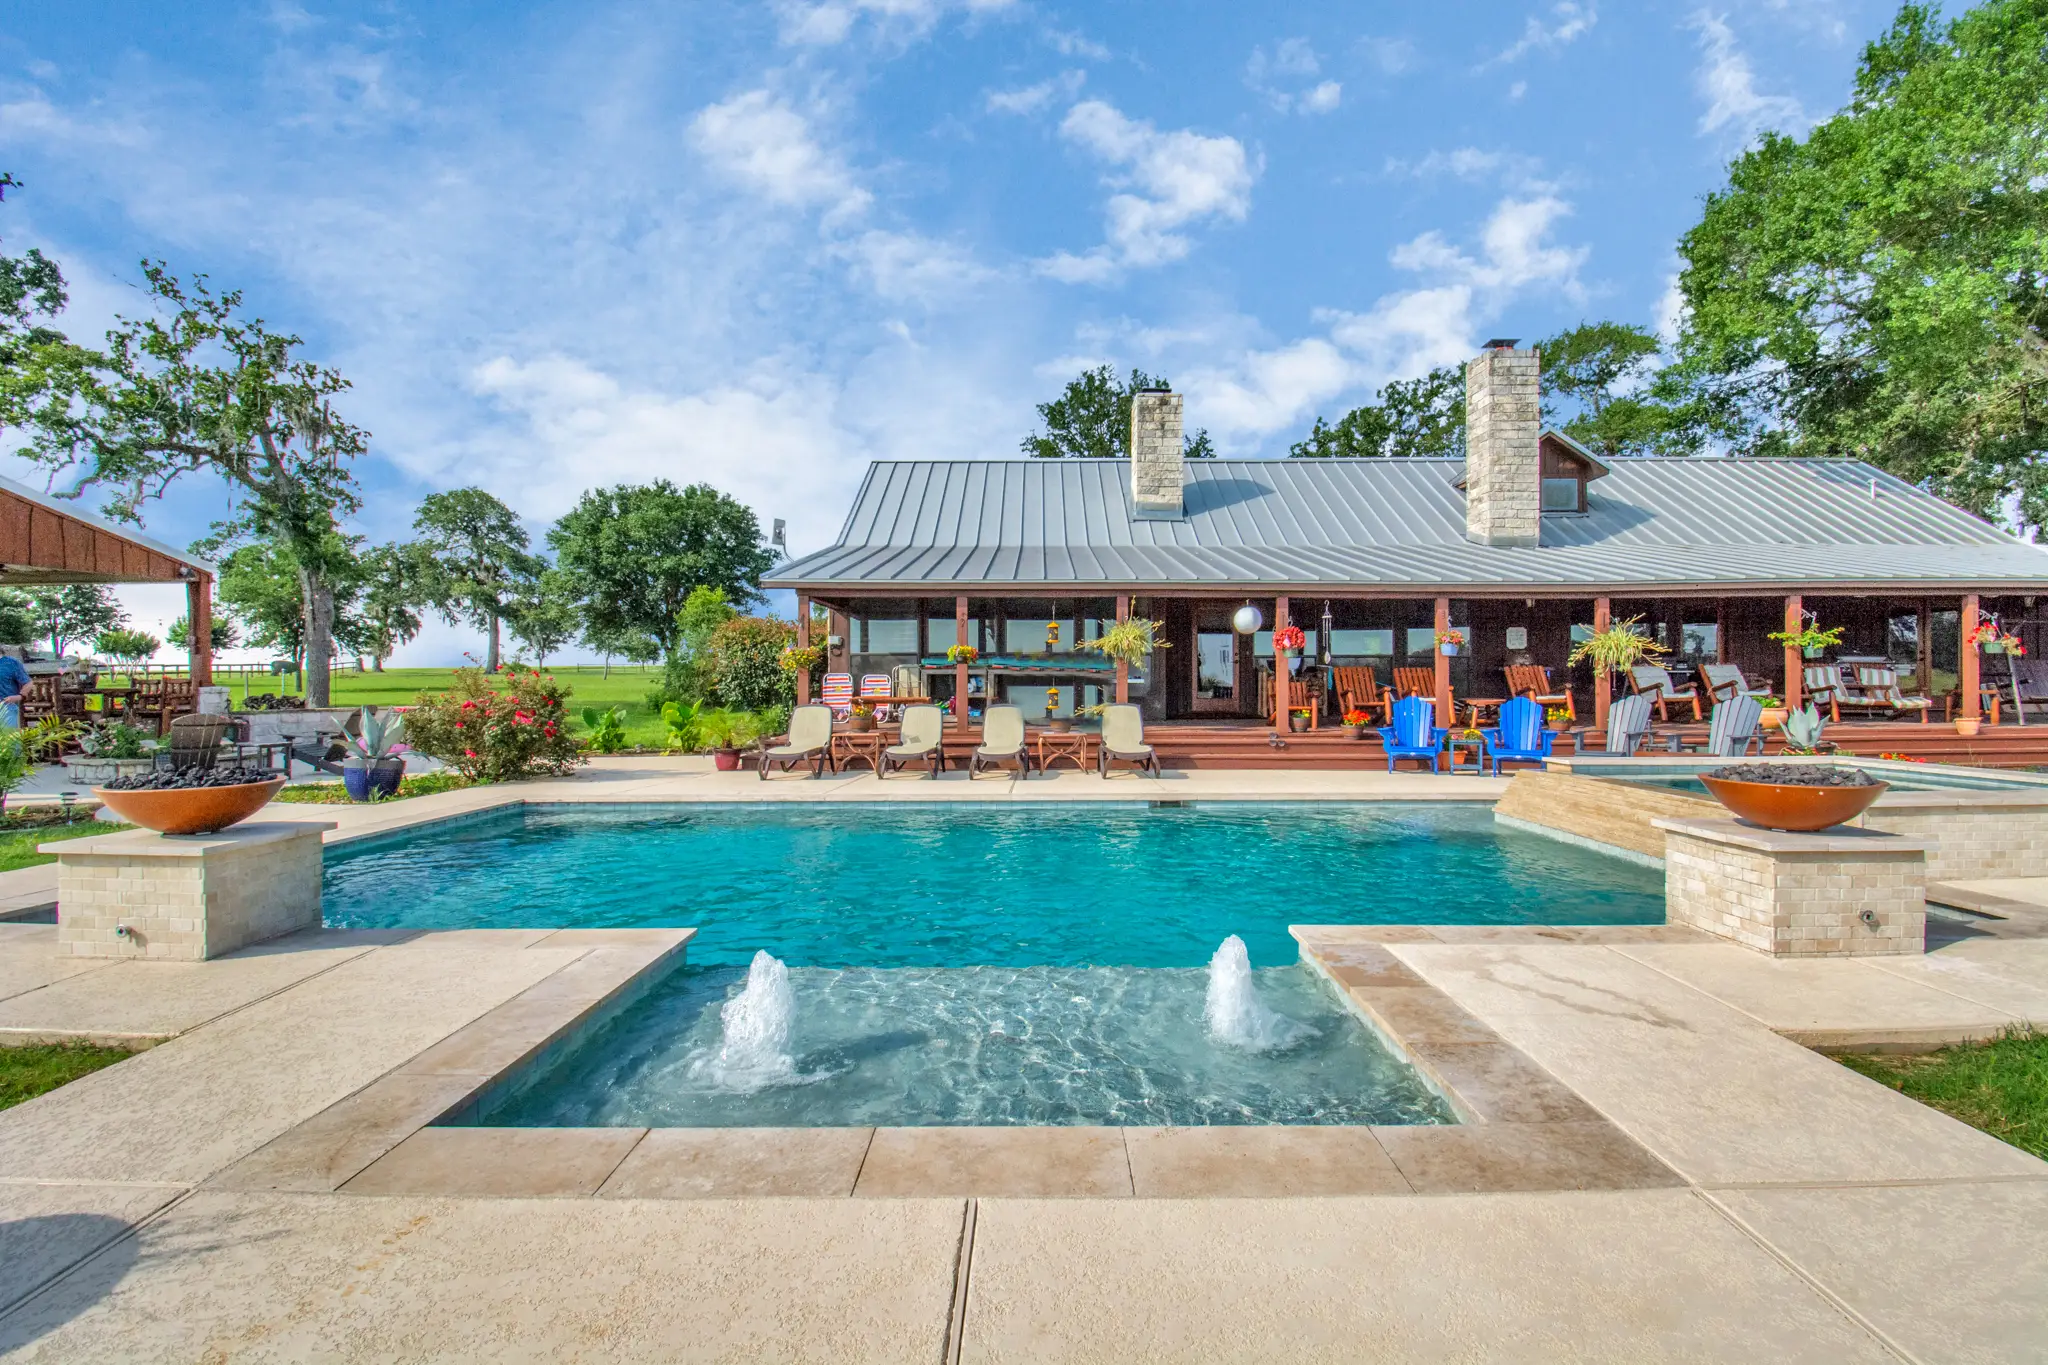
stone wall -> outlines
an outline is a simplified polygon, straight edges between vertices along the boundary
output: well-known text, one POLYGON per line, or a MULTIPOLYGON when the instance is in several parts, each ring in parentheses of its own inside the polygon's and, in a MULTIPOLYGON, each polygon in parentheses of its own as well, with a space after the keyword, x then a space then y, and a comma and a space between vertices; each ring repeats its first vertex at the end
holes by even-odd
POLYGON ((1182 394, 1141 390, 1132 397, 1131 472, 1134 509, 1138 519, 1180 519, 1184 514, 1185 459, 1183 435, 1182 394))
POLYGON ((1466 501, 1468 539, 1484 544, 1502 546, 1535 546, 1539 543, 1541 521, 1540 390, 1540 355, 1535 349, 1488 349, 1466 366, 1467 438, 1466 501))
POLYGON ((1529 768, 1516 773, 1506 794, 1496 803, 1495 815, 1661 861, 1665 855, 1665 834, 1652 825, 1654 819, 1700 817, 1721 813, 1720 805, 1709 798, 1642 785, 1529 768))
POLYGON ((1978 791, 1902 792, 1889 792, 1856 823, 1863 827, 1928 841, 1927 878, 1936 881, 2048 876, 2048 791, 1978 791))
POLYGON ((1688 925, 1776 957, 1918 954, 1925 946, 1926 844, 1900 836, 1847 829, 1810 835, 1769 831, 1720 818, 1655 822, 1666 834, 1666 894, 1668 922, 1688 925))
POLYGON ((336 827, 330 822, 246 824, 214 835, 173 838, 139 831, 61 842, 46 847, 58 855, 59 951, 70 956, 196 961, 214 957, 265 939, 320 926, 321 914, 322 833, 336 827))

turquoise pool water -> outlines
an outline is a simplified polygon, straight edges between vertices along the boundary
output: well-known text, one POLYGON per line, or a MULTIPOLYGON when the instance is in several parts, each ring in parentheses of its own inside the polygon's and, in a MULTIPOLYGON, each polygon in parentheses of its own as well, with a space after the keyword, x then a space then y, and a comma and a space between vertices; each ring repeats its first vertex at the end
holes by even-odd
POLYGON ((739 990, 745 971, 733 967, 685 968, 578 1047, 517 1097, 485 1110, 479 1121, 494 1126, 685 1126, 1405 1124, 1453 1122, 1446 1104, 1339 1004, 1328 987, 1300 964, 1253 973, 1263 1004, 1306 1028, 1292 1046, 1259 1052, 1218 1044, 1203 1029, 1206 971, 1114 968, 796 969, 789 974, 793 1008, 787 1046, 794 1072, 775 1085, 736 1085, 707 1065, 721 1042, 720 1008, 739 990))
POLYGON ((1291 964, 1297 956, 1288 923, 1659 923, 1665 914, 1660 873, 1558 841, 1495 827, 1488 805, 1439 803, 1151 808, 1137 805, 925 806, 808 803, 796 806, 533 807, 331 851, 326 858, 325 917, 331 926, 359 928, 698 926, 688 957, 693 965, 743 965, 761 948, 795 967, 1201 967, 1228 933, 1243 936, 1255 965, 1291 964))

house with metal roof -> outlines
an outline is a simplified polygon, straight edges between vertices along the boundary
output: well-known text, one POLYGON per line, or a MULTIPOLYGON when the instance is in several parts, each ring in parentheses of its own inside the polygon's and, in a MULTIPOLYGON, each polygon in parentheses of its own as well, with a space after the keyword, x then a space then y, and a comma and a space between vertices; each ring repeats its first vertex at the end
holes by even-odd
POLYGON ((1566 665, 1574 642, 1614 621, 1634 619, 1667 650, 1680 686, 1705 663, 1738 664, 1752 683, 1798 699, 1808 661, 1768 637, 1805 623, 1844 630, 1830 664, 1887 663, 1953 714, 1974 718, 1990 694, 1970 635, 1991 614, 2022 639, 2038 632, 2033 604, 2048 593, 2048 552, 1865 463, 1827 459, 1603 458, 1540 422, 1536 351, 1494 344, 1468 365, 1466 459, 1185 460, 1178 393, 1136 395, 1130 459, 904 461, 872 464, 836 543, 784 565, 766 581, 798 593, 800 630, 823 608, 828 670, 902 678, 932 697, 1002 698, 1053 715, 1125 693, 1155 720, 1276 723, 1304 704, 1321 714, 1344 704, 1336 678, 1416 691, 1425 669, 1443 715, 1508 695, 1505 668, 1537 666, 1602 720, 1612 681, 1566 665), (1081 646, 1108 622, 1134 613, 1163 623, 1151 665, 1119 680, 1081 646), (1304 658, 1276 670, 1272 630, 1293 624, 1307 634, 1304 658), (972 670, 946 657, 961 642, 978 651, 972 670))

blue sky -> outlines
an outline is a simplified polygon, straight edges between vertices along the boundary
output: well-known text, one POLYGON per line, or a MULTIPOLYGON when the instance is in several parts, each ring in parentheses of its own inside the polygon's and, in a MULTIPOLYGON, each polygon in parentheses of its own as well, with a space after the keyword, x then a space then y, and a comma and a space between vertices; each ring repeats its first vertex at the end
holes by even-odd
MULTIPOLYGON (((1335 418, 1385 381, 1463 357, 1490 335, 1537 337, 1585 318, 1669 324, 1675 243, 1732 154, 1762 126, 1799 131, 1844 101, 1860 50, 1894 11, 1863 0, 1732 0, 1727 5, 1576 3, 1057 5, 1027 0, 789 0, 785 3, 98 4, 0 3, 0 163, 27 185, 0 213, 6 249, 38 244, 61 259, 74 286, 70 330, 84 338, 139 306, 137 260, 148 255, 230 286, 355 381, 344 411, 374 435, 358 529, 376 540, 403 536, 421 494, 480 483, 542 528, 588 486, 656 477, 713 483, 789 526, 797 553, 830 540, 870 458, 1008 456, 1068 376, 1101 360, 1169 375, 1224 455, 1280 456, 1319 412, 1335 418)), ((222 490, 193 485, 150 514, 150 531, 182 544, 222 511, 222 490)), ((401 661, 451 662, 471 637, 436 626, 401 661)))

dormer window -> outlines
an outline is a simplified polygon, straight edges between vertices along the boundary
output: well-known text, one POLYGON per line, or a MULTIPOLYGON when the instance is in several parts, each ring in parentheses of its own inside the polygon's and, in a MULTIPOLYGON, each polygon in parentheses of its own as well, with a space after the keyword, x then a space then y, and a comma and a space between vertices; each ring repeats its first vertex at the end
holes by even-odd
POLYGON ((1584 481, 1582 477, 1555 477, 1547 475, 1542 480, 1542 511, 1547 512, 1581 512, 1585 511, 1584 496, 1584 481))
POLYGON ((1588 509, 1587 486, 1590 481, 1608 473, 1607 467, 1577 442, 1552 429, 1543 433, 1539 443, 1541 459, 1541 509, 1546 514, 1584 513, 1588 509))

